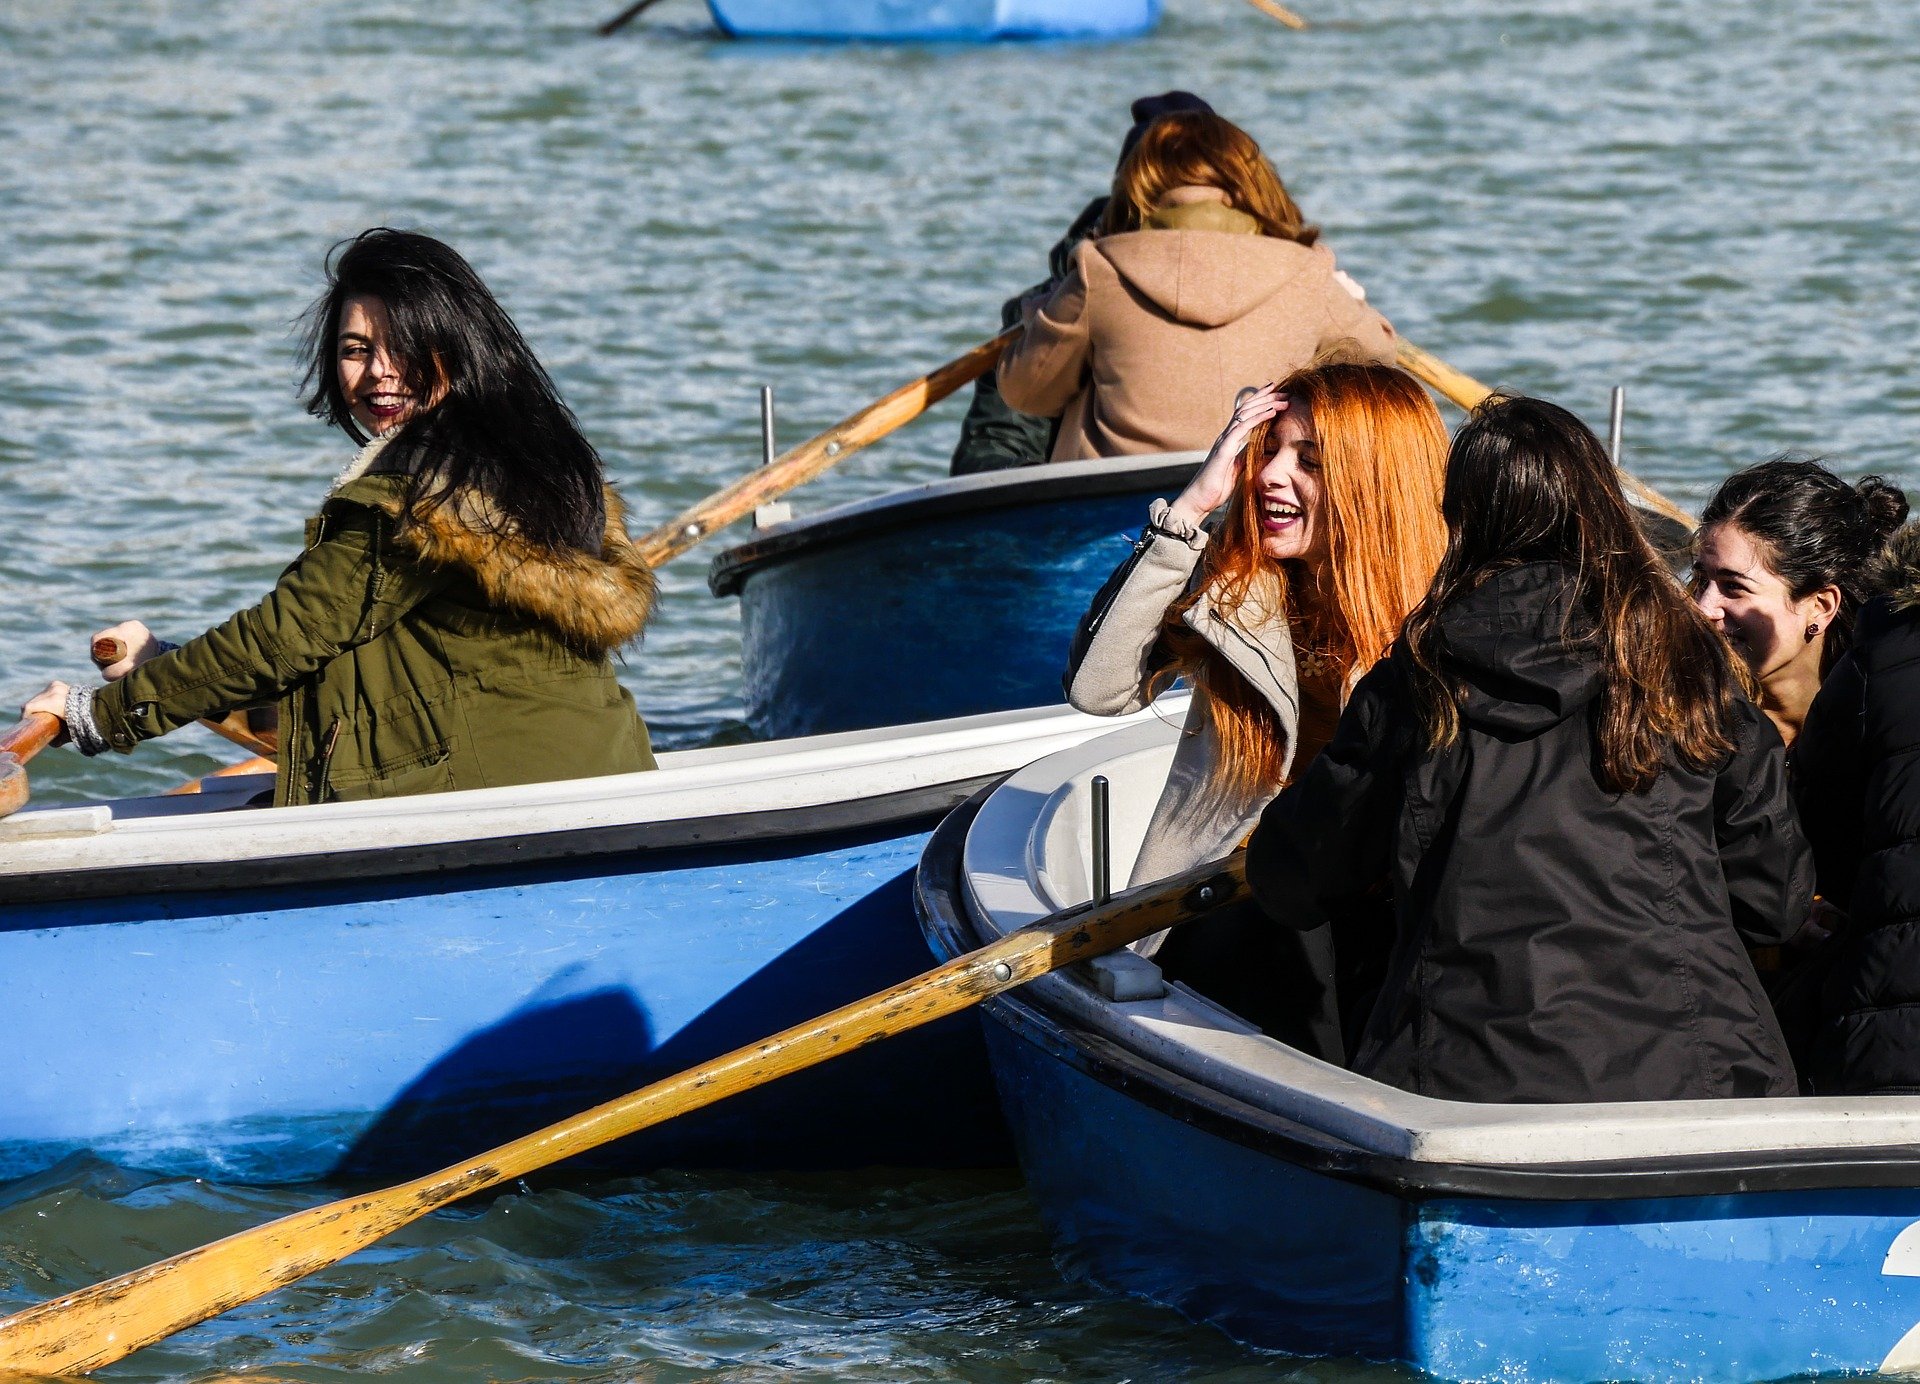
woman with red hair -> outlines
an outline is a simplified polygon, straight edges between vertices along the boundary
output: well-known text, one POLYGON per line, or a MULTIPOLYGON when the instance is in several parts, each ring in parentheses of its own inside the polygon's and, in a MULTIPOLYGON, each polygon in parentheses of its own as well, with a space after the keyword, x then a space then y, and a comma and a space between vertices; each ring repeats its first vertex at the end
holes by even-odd
POLYGON ((1061 419, 1050 460, 1058 461, 1205 448, 1242 386, 1305 367, 1336 343, 1362 358, 1390 364, 1395 358, 1395 333, 1337 266, 1251 136, 1209 110, 1163 114, 1147 126, 1119 167, 1099 235, 1076 246, 1068 273, 1052 292, 1025 304, 1022 335, 1008 346, 998 368, 999 391, 1007 404, 1027 414, 1061 419))
MULTIPOLYGON (((1080 626, 1066 680, 1068 699, 1081 710, 1114 716, 1141 710, 1167 685, 1184 677, 1194 692, 1182 737, 1132 873, 1132 884, 1156 880, 1225 854, 1247 837, 1266 803, 1327 744, 1350 688, 1389 648, 1431 580, 1447 541, 1440 506, 1448 438, 1435 404, 1416 380, 1395 368, 1368 363, 1333 363, 1307 368, 1244 395, 1195 478, 1172 504, 1157 500, 1133 553, 1105 586, 1080 626)), ((1315 1032, 1269 1030, 1298 1046, 1337 1058, 1339 1037, 1331 1014, 1330 957, 1310 955, 1325 939, 1308 934, 1306 967, 1288 967, 1311 994, 1230 999, 1216 984, 1200 987, 1255 1020, 1323 1009, 1315 1032)), ((1267 969, 1234 964, 1232 946, 1206 946, 1226 963, 1221 981, 1267 969)), ((1185 953, 1200 945, 1192 924, 1170 946, 1185 953)))

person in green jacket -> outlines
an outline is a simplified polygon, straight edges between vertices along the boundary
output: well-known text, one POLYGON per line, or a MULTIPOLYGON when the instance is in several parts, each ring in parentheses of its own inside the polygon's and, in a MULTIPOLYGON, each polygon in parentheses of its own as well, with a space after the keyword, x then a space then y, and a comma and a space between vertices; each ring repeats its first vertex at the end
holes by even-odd
POLYGON ((178 648, 161 643, 138 621, 100 632, 129 645, 102 688, 53 683, 25 708, 59 715, 81 752, 130 751, 141 741, 235 708, 277 703, 279 732, 275 805, 358 800, 627 772, 655 767, 646 727, 612 671, 611 655, 640 636, 652 608, 656 581, 634 546, 598 456, 508 315, 460 254, 428 236, 378 227, 344 243, 329 257, 327 289, 307 315, 308 410, 362 444, 307 527, 306 546, 261 602, 178 648))

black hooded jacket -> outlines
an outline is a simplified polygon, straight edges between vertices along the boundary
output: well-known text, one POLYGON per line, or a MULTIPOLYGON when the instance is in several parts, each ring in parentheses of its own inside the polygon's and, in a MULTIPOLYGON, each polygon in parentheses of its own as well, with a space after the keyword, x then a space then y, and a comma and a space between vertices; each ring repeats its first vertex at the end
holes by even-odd
POLYGON ((1804 1074, 1817 1094, 1920 1093, 1920 526, 1896 534, 1876 581, 1887 589, 1860 612, 1853 648, 1828 675, 1808 714, 1794 752, 1795 795, 1816 854, 1822 896, 1851 915, 1847 926, 1815 967, 1826 967, 1815 1005, 1815 1026, 1804 1074))
POLYGON ((1267 810, 1249 848, 1248 875, 1256 895, 1274 918, 1300 928, 1332 923, 1337 949, 1372 934, 1384 902, 1395 916, 1382 986, 1351 1049, 1355 1071, 1425 1095, 1481 1102, 1617 1101, 1795 1094, 1797 1083, 1778 1027, 1743 945, 1779 944, 1807 918, 1813 866, 1788 799, 1782 744, 1770 722, 1744 700, 1738 749, 1716 774, 1669 769, 1645 793, 1610 793, 1595 779, 1593 722, 1604 679, 1593 653, 1564 637, 1568 582, 1559 565, 1535 564, 1496 574, 1442 616, 1449 669, 1468 684, 1459 739, 1439 753, 1425 748, 1411 694, 1404 644, 1359 683, 1328 749, 1267 810))

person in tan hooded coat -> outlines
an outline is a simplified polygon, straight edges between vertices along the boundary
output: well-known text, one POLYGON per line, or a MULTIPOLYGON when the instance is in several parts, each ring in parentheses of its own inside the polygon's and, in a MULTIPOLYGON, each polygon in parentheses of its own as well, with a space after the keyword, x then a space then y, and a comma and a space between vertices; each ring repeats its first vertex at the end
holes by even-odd
POLYGON ((1338 343, 1345 359, 1391 363, 1395 357, 1394 329, 1370 307, 1302 216, 1252 138, 1211 112, 1182 112, 1161 117, 1148 127, 1118 171, 1102 235, 1077 246, 1069 273, 1053 292, 1025 304, 1022 335, 1006 349, 997 371, 1001 395, 1014 409, 1062 419, 1051 459, 1057 461, 1207 448, 1243 388, 1301 369, 1338 343))

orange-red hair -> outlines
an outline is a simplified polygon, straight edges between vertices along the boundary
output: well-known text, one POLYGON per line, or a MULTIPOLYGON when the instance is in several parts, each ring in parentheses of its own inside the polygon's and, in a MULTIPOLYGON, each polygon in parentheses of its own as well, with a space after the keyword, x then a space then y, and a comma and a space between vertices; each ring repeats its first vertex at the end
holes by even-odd
POLYGON ((1256 219, 1263 234, 1312 246, 1318 239, 1319 229, 1308 224, 1256 142, 1240 128, 1210 112, 1180 112, 1159 117, 1149 125, 1118 168, 1101 231, 1106 234, 1140 229, 1168 191, 1185 186, 1213 187, 1225 192, 1234 208, 1256 219))
POLYGON ((1171 606, 1162 631, 1175 665, 1156 674, 1156 682, 1182 673, 1206 689, 1211 720, 1221 751, 1214 781, 1238 800, 1250 802, 1282 785, 1286 748, 1272 706, 1182 619, 1200 590, 1206 590, 1219 613, 1230 616, 1251 599, 1265 613, 1293 618, 1297 657, 1330 659, 1346 692, 1359 673, 1387 654, 1405 619, 1423 598, 1446 547, 1447 531, 1441 510, 1448 445, 1446 428, 1431 397, 1410 375, 1389 366, 1339 363, 1308 367, 1281 382, 1291 411, 1305 416, 1319 447, 1323 493, 1321 520, 1328 532, 1330 589, 1319 593, 1324 606, 1308 624, 1290 593, 1289 565, 1264 555, 1257 476, 1273 453, 1273 423, 1256 428, 1240 458, 1236 490, 1206 548, 1202 573, 1191 594, 1171 606))

